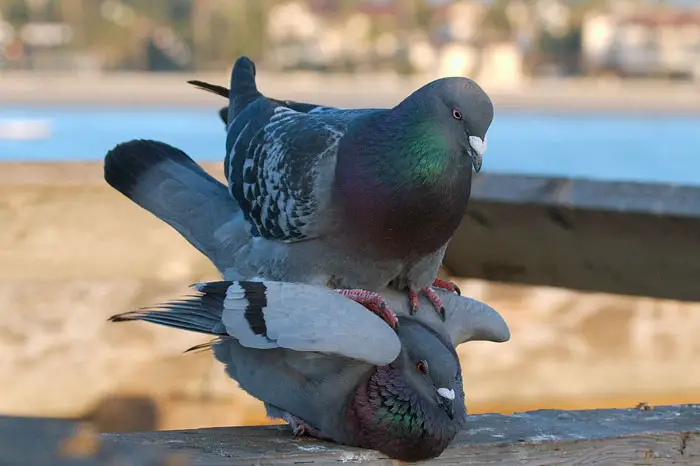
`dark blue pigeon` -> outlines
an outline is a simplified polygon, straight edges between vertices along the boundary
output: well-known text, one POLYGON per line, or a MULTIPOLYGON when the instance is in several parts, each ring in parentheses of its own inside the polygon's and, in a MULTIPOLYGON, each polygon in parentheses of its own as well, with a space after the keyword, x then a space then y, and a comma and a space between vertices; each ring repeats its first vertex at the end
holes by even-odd
POLYGON ((422 291, 441 314, 445 310, 432 285, 460 292, 453 284, 436 279, 448 243, 465 214, 471 188, 472 171, 479 171, 486 142, 486 133, 493 119, 493 106, 487 94, 472 80, 459 77, 438 79, 422 87, 391 109, 341 109, 267 98, 256 89, 254 62, 242 56, 233 67, 229 92, 225 88, 194 82, 215 92, 228 95, 225 173, 231 194, 239 204, 253 241, 235 253, 236 279, 262 278, 272 280, 312 283, 344 290, 344 295, 364 303, 382 303, 375 291, 389 286, 408 290, 413 312, 417 311, 418 291, 422 291))

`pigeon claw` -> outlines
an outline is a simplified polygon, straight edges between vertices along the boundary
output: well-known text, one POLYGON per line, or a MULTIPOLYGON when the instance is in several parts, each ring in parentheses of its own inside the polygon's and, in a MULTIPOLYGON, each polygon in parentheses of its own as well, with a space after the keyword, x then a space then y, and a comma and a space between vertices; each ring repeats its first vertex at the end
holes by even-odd
POLYGON ((359 289, 335 289, 336 292, 362 305, 379 317, 393 329, 397 330, 399 325, 397 317, 384 300, 378 293, 359 289))
POLYGON ((309 436, 318 438, 322 438, 320 432, 310 426, 304 421, 297 417, 287 412, 285 412, 282 418, 289 425, 292 430, 293 437, 309 436))
POLYGON ((419 300, 419 296, 417 292, 413 290, 410 290, 409 293, 410 310, 410 314, 413 315, 417 313, 420 306, 419 300))
POLYGON ((452 281, 444 280, 436 278, 433 283, 432 286, 450 291, 455 293, 461 297, 461 291, 459 287, 452 281))
POLYGON ((306 434, 306 428, 304 422, 300 419, 290 414, 285 412, 282 417, 285 422, 287 422, 291 429, 294 437, 298 437, 302 436, 306 434))
POLYGON ((432 287, 427 287, 420 289, 426 297, 428 299, 443 321, 445 320, 445 309, 443 305, 440 297, 432 287))
POLYGON ((306 431, 305 427, 303 424, 299 423, 294 423, 296 424, 289 424, 292 429, 292 433, 294 437, 301 437, 305 435, 306 431))
MULTIPOLYGON (((432 287, 425 287, 420 290, 426 297, 444 322, 445 319, 445 309, 439 296, 432 287)), ((418 310, 420 305, 419 302, 419 296, 417 292, 411 289, 409 292, 410 312, 413 316, 418 310)))

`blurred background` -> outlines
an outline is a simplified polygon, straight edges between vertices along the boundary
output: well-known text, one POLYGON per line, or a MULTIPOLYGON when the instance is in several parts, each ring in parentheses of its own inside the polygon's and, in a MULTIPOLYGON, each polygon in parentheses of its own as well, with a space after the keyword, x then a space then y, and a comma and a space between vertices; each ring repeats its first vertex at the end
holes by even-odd
MULTIPOLYGON (((262 404, 240 391, 208 353, 182 355, 182 350, 205 340, 200 336, 144 324, 107 324, 109 315, 185 295, 189 283, 219 278, 211 264, 173 230, 109 188, 102 178, 102 158, 117 142, 151 137, 181 148, 221 179, 225 132, 216 112, 226 101, 185 84, 191 78, 226 85, 233 60, 244 53, 256 60, 261 91, 271 96, 349 107, 391 106, 424 83, 441 76, 460 75, 473 78, 493 97, 496 113, 482 172, 692 186, 700 185, 700 6, 697 1, 587 0, 0 0, 0 385, 0 413, 92 418, 105 431, 165 429, 266 423, 262 404)), ((507 344, 469 343, 460 347, 469 412, 510 412, 523 409, 630 407, 640 402, 671 403, 698 401, 700 378, 692 369, 700 356, 700 307, 697 303, 471 280, 457 279, 464 293, 492 304, 507 320, 513 336, 507 344)))

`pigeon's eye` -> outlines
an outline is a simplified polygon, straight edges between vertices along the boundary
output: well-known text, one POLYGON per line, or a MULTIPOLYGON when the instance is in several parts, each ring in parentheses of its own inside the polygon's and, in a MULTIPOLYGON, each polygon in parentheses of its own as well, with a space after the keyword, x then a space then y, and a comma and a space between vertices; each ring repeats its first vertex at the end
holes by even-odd
POLYGON ((460 110, 456 108, 453 108, 452 111, 452 115, 455 120, 462 120, 463 118, 463 116, 460 110))
POLYGON ((428 373, 428 365, 426 361, 422 360, 416 364, 416 367, 417 371, 425 375, 428 373))

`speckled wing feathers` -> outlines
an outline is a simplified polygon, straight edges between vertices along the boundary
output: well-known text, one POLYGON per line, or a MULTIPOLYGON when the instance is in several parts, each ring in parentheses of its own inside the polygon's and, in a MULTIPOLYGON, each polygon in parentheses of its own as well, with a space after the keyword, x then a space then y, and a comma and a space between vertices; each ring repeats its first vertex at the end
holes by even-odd
POLYGON ((315 116, 295 111, 285 107, 277 106, 266 100, 260 99, 235 118, 230 124, 228 138, 232 142, 226 162, 227 174, 231 193, 238 202, 251 228, 251 234, 269 239, 297 241, 316 237, 320 210, 328 194, 318 187, 333 176, 334 164, 324 164, 328 159, 336 156, 338 142, 342 136, 342 125, 334 125, 333 118, 328 116, 315 116), (263 112, 267 118, 264 122, 259 116, 263 112), (328 171, 321 172, 322 167, 328 171))

